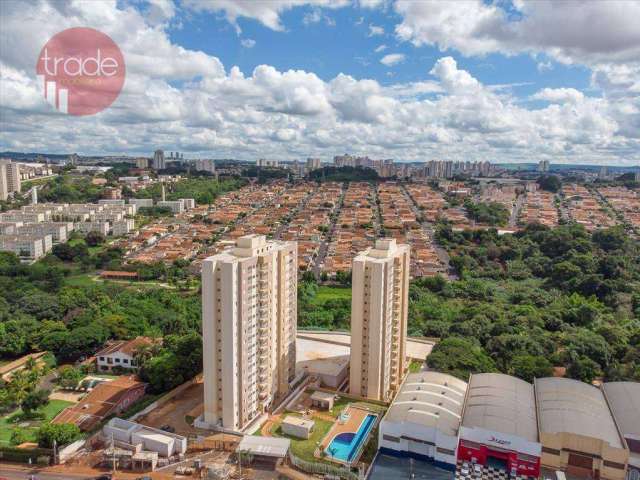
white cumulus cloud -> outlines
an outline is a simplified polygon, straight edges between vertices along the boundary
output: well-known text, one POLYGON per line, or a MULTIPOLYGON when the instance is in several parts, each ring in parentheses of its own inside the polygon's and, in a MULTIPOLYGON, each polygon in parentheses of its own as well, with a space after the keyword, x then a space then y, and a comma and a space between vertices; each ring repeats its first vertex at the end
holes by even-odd
POLYGON ((396 53, 397 54, 388 54, 386 55, 380 59, 380 63, 381 63, 387 66, 392 66, 396 64, 401 63, 405 61, 406 57, 404 54, 400 54, 396 53))

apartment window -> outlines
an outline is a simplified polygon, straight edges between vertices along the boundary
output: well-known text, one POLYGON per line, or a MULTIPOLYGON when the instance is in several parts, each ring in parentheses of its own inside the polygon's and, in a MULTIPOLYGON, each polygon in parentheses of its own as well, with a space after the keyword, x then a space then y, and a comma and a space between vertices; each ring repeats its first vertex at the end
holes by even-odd
POLYGON ((129 362, 129 360, 127 359, 123 359, 123 363, 128 364, 129 362))
POLYGON ((118 358, 116 358, 115 361, 116 363, 120 363, 120 359, 118 358))
POLYGON ((603 463, 604 466, 610 468, 621 470, 625 470, 625 466, 626 465, 615 462, 604 460, 603 463))
POLYGON ((99 357, 99 359, 100 361, 104 361, 106 359, 104 358, 106 357, 103 356, 99 357))

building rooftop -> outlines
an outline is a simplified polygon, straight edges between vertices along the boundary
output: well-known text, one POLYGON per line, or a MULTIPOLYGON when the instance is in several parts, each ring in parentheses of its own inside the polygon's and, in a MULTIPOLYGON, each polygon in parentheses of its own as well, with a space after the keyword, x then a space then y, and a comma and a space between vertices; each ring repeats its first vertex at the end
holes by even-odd
POLYGON ((154 340, 148 337, 139 336, 131 340, 116 341, 108 344, 101 350, 94 355, 97 356, 103 356, 113 354, 119 352, 124 353, 130 356, 133 356, 138 348, 145 346, 153 346, 154 340))
POLYGON ((625 437, 633 437, 640 442, 640 382, 608 382, 603 385, 605 395, 618 426, 625 437))
POLYGON ((325 401, 334 400, 336 395, 332 393, 317 390, 309 397, 313 400, 321 401, 325 401))
POLYGON ((282 422, 283 424, 287 424, 291 425, 298 426, 310 429, 314 426, 314 421, 305 419, 291 415, 287 415, 282 422))
POLYGON ((640 469, 640 383, 636 382, 610 382, 603 385, 605 395, 618 427, 626 441, 630 453, 629 464, 640 469))
POLYGON ((496 373, 472 374, 469 384, 466 403, 463 417, 462 426, 472 428, 477 427, 501 433, 518 436, 532 442, 538 442, 538 432, 536 418, 535 400, 533 386, 527 382, 512 376, 496 373))
POLYGON ((272 437, 265 437, 248 435, 243 437, 236 451, 239 452, 247 452, 255 455, 273 457, 284 458, 286 455, 289 449, 291 441, 289 439, 272 437))
POLYGON ((52 423, 74 423, 84 430, 90 430, 93 426, 112 413, 118 406, 123 399, 133 390, 145 387, 145 383, 138 381, 134 376, 121 376, 111 381, 106 381, 99 384, 92 390, 77 404, 66 408, 55 417, 52 423))
POLYGON ((384 417, 384 421, 393 422, 406 422, 436 428, 446 435, 455 436, 460 425, 467 383, 447 374, 429 371, 409 374, 392 404, 384 417))
POLYGON ((535 380, 535 389, 540 429, 540 433, 547 433, 556 434, 565 432, 588 437, 598 438, 608 442, 613 448, 623 448, 623 443, 604 395, 600 389, 586 383, 566 378, 545 377, 535 380))

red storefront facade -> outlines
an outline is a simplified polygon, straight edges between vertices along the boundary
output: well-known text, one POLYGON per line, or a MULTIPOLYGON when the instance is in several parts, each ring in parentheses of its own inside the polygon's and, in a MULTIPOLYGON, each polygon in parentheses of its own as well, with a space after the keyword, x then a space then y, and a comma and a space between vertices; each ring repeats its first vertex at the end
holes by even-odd
POLYGON ((492 437, 491 438, 497 443, 502 443, 503 447, 496 445, 490 445, 460 438, 458 448, 457 459, 463 461, 479 464, 485 466, 493 464, 501 464, 505 470, 510 473, 514 472, 518 475, 522 476, 538 478, 540 473, 540 456, 531 455, 530 453, 519 452, 508 448, 509 442, 492 437))

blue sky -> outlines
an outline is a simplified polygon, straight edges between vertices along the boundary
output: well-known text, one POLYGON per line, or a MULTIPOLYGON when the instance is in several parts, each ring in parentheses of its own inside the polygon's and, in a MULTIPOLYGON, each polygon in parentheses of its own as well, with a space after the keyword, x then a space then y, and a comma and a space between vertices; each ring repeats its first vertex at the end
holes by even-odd
POLYGON ((1 14, 0 54, 3 70, 0 79, 0 148, 64 153, 149 155, 155 148, 184 152, 187 157, 256 159, 263 156, 290 160, 316 156, 327 159, 344 152, 409 162, 436 159, 538 162, 626 165, 640 165, 640 32, 634 19, 640 18, 640 3, 623 0, 589 1, 507 0, 171 0, 5 0, 1 14), (52 112, 38 91, 33 66, 43 44, 56 33, 74 26, 94 27, 112 37, 124 53, 128 74, 122 93, 111 107, 91 117, 75 118, 52 112))
MULTIPOLYGON (((280 70, 297 69, 313 72, 327 82, 342 72, 358 78, 372 78, 385 85, 403 82, 413 82, 432 78, 428 73, 437 59, 448 54, 457 60, 458 66, 471 72, 481 82, 488 85, 513 85, 513 92, 524 98, 545 87, 555 88, 570 87, 586 91, 590 88, 590 70, 582 65, 562 65, 541 54, 536 58, 529 54, 512 55, 489 54, 478 57, 465 57, 454 49, 441 50, 435 46, 416 46, 396 39, 394 27, 402 20, 392 9, 378 10, 362 9, 355 6, 333 10, 306 6, 284 12, 280 17, 286 31, 275 31, 252 19, 240 18, 236 21, 241 30, 239 35, 222 13, 181 11, 168 30, 171 40, 190 49, 201 50, 220 59, 224 65, 237 65, 245 72, 250 72, 261 63, 271 65, 280 70), (389 68, 380 63, 380 59, 391 53, 405 54, 406 60, 389 68), (319 11, 322 18, 314 23, 305 23, 305 18, 319 11), (370 26, 383 27, 384 34, 370 35, 370 26), (243 47, 241 41, 248 39, 256 42, 252 48, 243 47), (550 68, 539 70, 538 63, 550 63, 550 68), (382 52, 374 51, 381 46, 386 47, 382 52)), ((597 89, 591 89, 588 95, 599 96, 597 89)))

